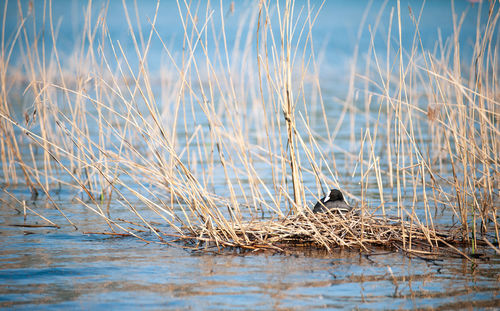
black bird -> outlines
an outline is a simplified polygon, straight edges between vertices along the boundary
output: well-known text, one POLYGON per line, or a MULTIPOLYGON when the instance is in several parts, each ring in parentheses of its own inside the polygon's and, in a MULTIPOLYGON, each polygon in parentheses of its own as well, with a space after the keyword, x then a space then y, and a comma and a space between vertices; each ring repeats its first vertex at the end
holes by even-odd
POLYGON ((316 213, 323 213, 328 211, 332 212, 343 213, 347 213, 353 209, 344 201, 343 193, 337 189, 332 189, 327 196, 323 198, 314 205, 313 212, 316 213))

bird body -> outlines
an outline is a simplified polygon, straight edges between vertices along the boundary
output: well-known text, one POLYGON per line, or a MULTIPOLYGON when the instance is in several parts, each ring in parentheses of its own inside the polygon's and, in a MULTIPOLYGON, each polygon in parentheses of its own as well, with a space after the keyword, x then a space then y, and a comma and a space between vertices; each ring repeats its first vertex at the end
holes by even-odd
POLYGON ((327 196, 323 197, 321 200, 316 203, 313 209, 313 213, 324 213, 328 211, 332 212, 343 213, 348 213, 353 209, 346 203, 342 194, 338 189, 332 189, 327 196))

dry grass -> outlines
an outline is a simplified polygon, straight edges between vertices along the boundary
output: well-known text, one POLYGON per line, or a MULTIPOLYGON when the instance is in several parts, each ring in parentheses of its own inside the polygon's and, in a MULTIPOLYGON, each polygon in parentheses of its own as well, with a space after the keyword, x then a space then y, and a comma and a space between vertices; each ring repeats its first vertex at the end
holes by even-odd
POLYGON ((329 251, 341 247, 352 248, 369 251, 375 247, 386 247, 390 249, 402 249, 409 253, 422 254, 439 254, 439 250, 443 248, 448 254, 451 250, 457 254, 463 254, 451 245, 457 245, 461 241, 446 231, 421 231, 420 228, 407 221, 401 223, 398 218, 369 216, 364 217, 351 213, 346 215, 330 214, 304 214, 293 216, 287 218, 264 221, 260 220, 242 223, 234 226, 232 230, 237 236, 236 240, 220 238, 231 234, 222 228, 210 229, 206 227, 200 227, 196 237, 209 244, 224 247, 238 247, 255 250, 261 248, 281 251, 288 250, 293 247, 312 247, 323 248, 329 251), (405 240, 411 248, 404 248, 405 240))
MULTIPOLYGON (((225 18, 235 10, 234 3, 229 9, 220 2, 215 5, 178 0, 179 24, 183 31, 182 49, 170 45, 157 26, 159 2, 146 27, 134 23, 133 12, 123 4, 132 49, 124 49, 121 42, 112 38, 106 24, 107 6, 96 13, 91 4, 87 6, 81 37, 70 56, 59 55, 57 29, 50 0, 40 13, 33 4, 6 3, 17 7, 19 22, 15 33, 6 34, 3 26, 0 62, 0 154, 4 187, 24 185, 30 189, 33 200, 43 197, 75 227, 79 226, 52 197, 52 190, 62 187, 75 193, 74 200, 105 220, 111 234, 126 234, 144 238, 115 218, 115 210, 126 209, 131 220, 148 230, 161 242, 167 242, 151 216, 173 229, 180 238, 211 242, 223 246, 282 249, 286 244, 310 244, 331 250, 335 247, 357 247, 368 251, 372 245, 397 247, 406 251, 439 252, 440 246, 464 242, 475 253, 479 247, 499 248, 498 197, 500 166, 498 51, 498 3, 493 1, 473 10, 489 9, 486 22, 479 19, 472 61, 460 55, 460 32, 464 18, 454 13, 454 35, 430 53, 421 43, 419 29, 420 15, 410 11, 415 29, 412 46, 404 48, 400 3, 391 9, 389 20, 379 20, 369 27, 372 38, 363 74, 356 64, 359 52, 357 47, 343 110, 334 116, 328 114, 322 92, 312 30, 320 7, 296 7, 294 0, 278 4, 271 1, 256 2, 248 14, 242 16, 233 40, 226 39, 225 18), (341 187, 350 198, 358 202, 361 216, 325 217, 308 213, 307 201, 316 201, 329 187, 341 187), (388 26, 386 55, 380 55, 374 44, 380 23, 388 26), (167 60, 158 77, 148 61, 154 46, 167 60), (339 130, 350 127, 350 148, 342 148, 336 143, 339 130), (435 224, 438 209, 450 215, 444 226, 435 224), (347 186, 346 170, 359 185, 359 191, 347 186), (41 39, 36 19, 43 19, 43 27, 51 30, 41 39), (10 65, 12 53, 21 53, 20 64, 10 65), (336 158, 342 158, 346 168, 337 167, 336 158), (377 189, 378 197, 368 196, 370 189, 377 189), (362 125, 354 119, 365 114, 362 125)), ((32 213, 50 222, 40 210, 32 213)))

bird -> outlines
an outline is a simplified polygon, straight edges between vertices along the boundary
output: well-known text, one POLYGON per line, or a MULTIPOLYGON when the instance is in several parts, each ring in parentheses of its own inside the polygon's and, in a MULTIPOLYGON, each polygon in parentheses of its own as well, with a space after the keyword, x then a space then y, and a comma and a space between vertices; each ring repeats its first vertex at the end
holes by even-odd
POLYGON ((338 213, 349 213, 352 209, 345 201, 341 191, 337 189, 332 189, 327 196, 323 197, 321 200, 316 203, 313 209, 313 213, 324 213, 328 211, 338 213))

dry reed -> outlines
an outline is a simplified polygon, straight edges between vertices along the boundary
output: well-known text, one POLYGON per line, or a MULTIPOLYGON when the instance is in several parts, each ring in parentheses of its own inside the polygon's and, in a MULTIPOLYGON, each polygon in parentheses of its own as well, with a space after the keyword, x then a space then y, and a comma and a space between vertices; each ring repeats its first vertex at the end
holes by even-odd
MULTIPOLYGON (((217 5, 178 0, 179 24, 184 32, 180 56, 167 42, 157 27, 159 1, 146 29, 133 22, 126 2, 122 3, 132 49, 124 49, 121 42, 112 38, 106 24, 107 6, 95 15, 91 2, 86 8, 81 38, 70 57, 63 58, 58 51, 58 30, 54 22, 52 2, 47 1, 39 13, 30 1, 24 8, 20 1, 4 5, 0 65, 0 152, 4 185, 26 184, 35 200, 42 194, 74 227, 78 227, 51 196, 51 189, 63 186, 81 195, 75 199, 103 219, 113 234, 128 234, 144 238, 113 217, 115 209, 124 209, 162 243, 166 238, 149 217, 153 214, 183 238, 245 248, 283 249, 288 244, 307 244, 332 250, 336 246, 369 249, 372 245, 391 246, 416 253, 425 249, 437 253, 443 244, 457 251, 452 244, 465 242, 473 251, 485 245, 498 249, 500 238, 498 226, 499 153, 498 44, 498 2, 490 1, 486 21, 480 21, 482 5, 477 10, 477 36, 470 68, 463 68, 460 33, 464 16, 457 17, 452 6, 454 36, 432 54, 422 46, 419 30, 420 15, 409 12, 415 28, 412 46, 407 50, 403 47, 402 14, 399 0, 386 22, 379 19, 370 28, 372 36, 363 75, 358 72, 356 50, 347 94, 333 130, 321 89, 312 30, 320 9, 307 4, 299 8, 290 0, 283 3, 262 0, 242 18, 230 47, 224 19, 236 9, 217 5), (359 202, 359 214, 347 217, 312 215, 306 206, 308 197, 315 201, 322 195, 323 187, 340 187, 346 171, 335 164, 340 155, 360 184, 360 191, 345 190, 349 196, 359 202), (168 60, 158 80, 148 61, 154 45, 168 60), (379 23, 389 24, 385 61, 374 44, 379 23), (5 25, 8 5, 17 5, 18 27, 14 33, 6 34, 5 25), (334 143, 342 125, 350 127, 351 148, 342 148, 334 143), (457 218, 461 229, 454 228, 452 218, 439 229, 435 223, 438 208, 457 218), (21 93, 31 104, 16 113, 14 99, 21 93), (41 39, 36 21, 40 14, 50 33, 41 39), (22 55, 19 64, 9 64, 15 49, 22 55), (355 121, 356 114, 366 114, 362 129, 355 121), (394 203, 397 212, 390 216, 388 203, 394 203), (374 188, 379 192, 375 198, 367 193, 374 188), (362 109, 355 93, 362 96, 362 109), (316 133, 319 124, 325 133, 316 133), (379 112, 375 118, 369 111, 379 112)), ((32 213, 51 223, 40 210, 32 213)))

